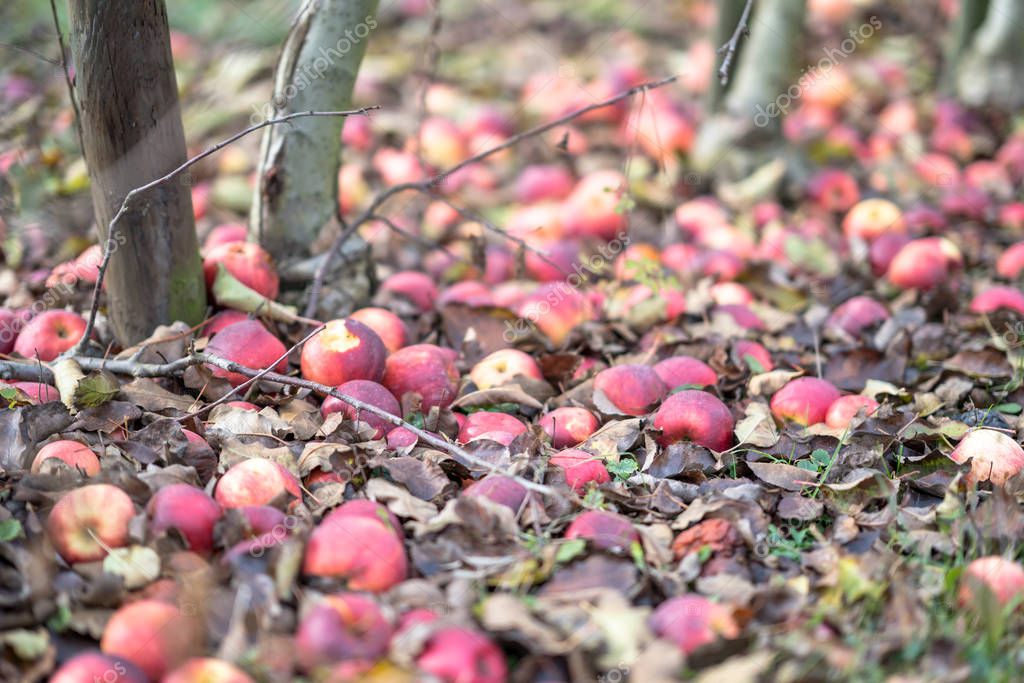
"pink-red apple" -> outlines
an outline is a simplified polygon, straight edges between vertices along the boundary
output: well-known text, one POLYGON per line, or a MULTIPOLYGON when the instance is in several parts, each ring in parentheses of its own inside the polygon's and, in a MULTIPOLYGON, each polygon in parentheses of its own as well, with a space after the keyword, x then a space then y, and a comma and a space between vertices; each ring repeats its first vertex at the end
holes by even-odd
POLYGON ((514 380, 517 376, 522 376, 536 380, 542 380, 543 376, 539 366, 532 356, 516 349, 501 349, 490 354, 478 362, 469 373, 469 377, 479 389, 488 389, 499 386, 514 380))
POLYGON ((462 494, 468 496, 480 496, 518 512, 527 494, 527 490, 513 478, 501 475, 491 475, 475 482, 465 489, 462 494))
POLYGON ((351 590, 374 592, 386 591, 406 579, 408 572, 408 564, 403 544, 389 524, 381 520, 362 515, 329 515, 313 530, 306 547, 302 573, 311 576, 344 579, 351 590))
POLYGON ((430 277, 423 273, 415 271, 401 271, 393 274, 385 279, 381 285, 381 291, 389 292, 400 296, 410 301, 418 308, 421 313, 425 313, 433 309, 438 293, 436 285, 430 277))
POLYGON ((69 563, 99 561, 106 556, 109 548, 121 548, 129 543, 129 523, 135 514, 134 504, 126 493, 115 486, 107 484, 92 484, 71 490, 63 495, 53 507, 47 520, 48 536, 59 554, 69 563))
POLYGON ((598 373, 594 380, 595 393, 600 392, 614 408, 623 414, 636 416, 645 414, 668 393, 668 388, 653 369, 647 366, 626 364, 612 367, 598 373))
POLYGON ((218 659, 206 657, 195 657, 188 660, 178 668, 167 674, 160 683, 254 683, 254 679, 246 673, 231 663, 218 659))
POLYGON ((846 429, 858 412, 863 412, 865 417, 870 416, 876 411, 880 404, 872 398, 864 395, 849 395, 841 397, 833 402, 827 411, 825 421, 826 425, 834 429, 846 429))
POLYGON ((161 535, 170 529, 175 529, 186 542, 189 549, 201 555, 208 555, 213 547, 213 537, 214 527, 222 514, 221 506, 203 490, 187 484, 170 484, 159 489, 152 497, 147 506, 150 533, 155 536, 161 535))
POLYGON ((960 606, 987 609, 986 598, 993 599, 998 607, 1006 607, 1012 603, 1018 608, 1024 600, 1024 569, 1019 562, 999 556, 986 556, 972 561, 965 569, 962 575, 958 598, 960 606))
POLYGON ((68 440, 58 440, 47 444, 40 449, 33 460, 31 467, 31 472, 39 472, 47 459, 56 459, 66 464, 70 467, 80 470, 88 476, 92 476, 100 472, 100 462, 94 452, 87 446, 79 442, 68 440))
POLYGON ((1012 287, 1004 286, 993 286, 981 292, 973 298, 969 306, 970 311, 976 313, 992 313, 1000 309, 1009 309, 1020 315, 1024 315, 1024 292, 1012 287))
POLYGON ((634 543, 639 543, 640 539, 639 533, 628 519, 615 513, 603 510, 587 510, 576 517, 566 530, 564 535, 566 539, 582 538, 591 542, 595 547, 607 550, 619 550, 628 551, 634 543))
MULTIPOLYGON (((229 360, 251 369, 260 370, 271 367, 275 372, 286 372, 288 364, 285 356, 287 349, 281 341, 267 330, 263 324, 255 320, 244 320, 227 326, 215 335, 206 348, 207 354, 229 360)), ((211 370, 214 375, 225 379, 234 387, 246 382, 249 378, 239 373, 231 372, 212 365, 211 370)))
POLYGON ((459 432, 459 441, 465 443, 478 438, 490 439, 507 445, 512 439, 528 430, 526 426, 520 419, 505 413, 485 411, 478 411, 469 415, 459 432))
POLYGON ((451 350, 428 344, 419 344, 403 348, 387 357, 382 383, 401 402, 408 393, 419 401, 421 411, 425 413, 435 406, 442 408, 449 406, 458 394, 459 374, 454 364, 455 354, 451 350))
POLYGON ((357 379, 379 382, 383 376, 387 350, 379 336, 363 323, 350 319, 339 319, 328 322, 325 329, 306 342, 301 353, 301 370, 304 378, 330 386, 336 386, 357 379))
POLYGON ((393 630, 374 600, 366 596, 354 593, 343 593, 326 596, 306 613, 299 624, 295 638, 297 659, 302 670, 312 674, 329 665, 346 660, 362 660, 372 663, 385 655, 393 630))
POLYGON ((569 486, 577 493, 585 492, 589 484, 601 485, 610 481, 611 477, 601 458, 581 450, 575 449, 568 449, 555 454, 549 459, 549 463, 561 469, 569 486))
POLYGON ((869 242, 886 233, 895 232, 904 232, 906 228, 902 211, 897 205, 888 200, 880 198, 868 198, 860 201, 847 212, 843 222, 843 231, 848 238, 856 237, 869 242))
POLYGON ((859 337, 863 331, 888 319, 889 314, 886 308, 880 303, 866 296, 854 296, 836 308, 826 321, 826 327, 839 330, 854 338, 859 337))
POLYGON ((114 613, 106 624, 101 641, 101 649, 105 654, 123 657, 133 662, 152 680, 156 680, 182 663, 195 651, 197 639, 192 619, 185 616, 178 607, 167 602, 156 600, 139 600, 123 606, 114 613))
POLYGON ((684 654, 689 654, 700 647, 714 642, 719 638, 732 639, 739 636, 740 630, 730 610, 699 595, 683 595, 664 601, 652 614, 649 621, 650 628, 657 636, 675 644, 684 654))
MULTIPOLYGON (((337 387, 336 392, 372 405, 397 417, 401 415, 401 407, 398 401, 390 391, 379 383, 367 380, 351 380, 337 387)), ((362 411, 334 396, 327 396, 321 407, 321 415, 325 418, 331 413, 344 412, 350 420, 363 422, 375 429, 374 439, 384 438, 396 425, 376 415, 362 411)))
POLYGON ((444 683, 506 683, 508 674, 504 656, 500 649, 488 638, 479 632, 462 627, 453 626, 440 629, 431 636, 416 660, 417 668, 437 678, 444 683))
POLYGON ((49 683, 149 683, 147 676, 134 664, 126 659, 103 654, 99 652, 83 652, 66 661, 49 679, 49 683))
POLYGON ((691 441, 717 452, 728 450, 732 446, 734 422, 732 415, 727 406, 712 394, 698 390, 683 390, 668 397, 655 414, 653 426, 662 431, 657 440, 662 446, 683 441, 691 441))
POLYGON ((231 466, 221 477, 216 486, 214 494, 215 499, 222 507, 231 508, 265 505, 283 496, 290 496, 301 500, 302 493, 298 479, 285 467, 269 459, 253 457, 231 466))
POLYGON ((353 312, 348 318, 357 321, 367 326, 378 335, 389 353, 394 353, 408 343, 407 331, 401 318, 386 309, 374 307, 367 307, 353 312))
POLYGON ((789 420, 805 426, 825 421, 830 405, 840 398, 840 392, 831 382, 815 377, 800 377, 789 382, 773 395, 770 405, 773 416, 782 421, 789 420))
POLYGON ((774 369, 774 363, 768 350, 758 342, 740 339, 733 344, 733 362, 740 367, 749 367, 753 372, 758 373, 768 372, 774 369))
POLYGON ((217 275, 219 264, 223 266, 235 279, 268 299, 276 299, 280 289, 279 277, 270 254, 257 244, 249 242, 228 242, 210 248, 206 253, 203 264, 207 286, 212 287, 217 275))
POLYGON ((1024 467, 1024 450, 1018 442, 1006 433, 994 429, 980 428, 966 434, 949 456, 956 464, 964 464, 970 462, 971 470, 967 477, 968 483, 977 483, 988 481, 997 486, 1004 484, 1006 480, 1020 472, 1024 467))
POLYGON ((718 380, 717 373, 709 366, 701 360, 688 356, 676 356, 661 361, 653 366, 654 371, 667 387, 671 391, 683 386, 703 387, 716 385, 718 380))
POLYGON ((50 310, 42 313, 29 320, 21 330, 14 344, 14 352, 24 357, 32 359, 37 358, 44 362, 52 361, 78 343, 85 331, 86 320, 74 312, 62 310, 50 310))
POLYGON ((580 407, 564 406, 555 409, 545 415, 540 419, 539 424, 552 440, 552 446, 561 449, 577 445, 585 440, 598 429, 599 423, 596 417, 589 411, 580 407))

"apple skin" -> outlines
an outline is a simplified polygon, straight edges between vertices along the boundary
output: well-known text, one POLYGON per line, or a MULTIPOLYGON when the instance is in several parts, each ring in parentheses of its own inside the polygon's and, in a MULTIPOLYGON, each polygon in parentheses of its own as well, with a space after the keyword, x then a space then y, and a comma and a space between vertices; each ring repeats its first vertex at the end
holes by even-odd
POLYGON ((137 666, 126 659, 95 652, 83 652, 66 661, 49 679, 50 683, 93 683, 97 682, 106 683, 149 683, 147 677, 137 666))
POLYGON ((198 657, 189 659, 179 667, 165 676, 160 683, 255 683, 253 678, 231 663, 218 659, 206 657, 198 657))
POLYGON ((597 238, 610 241, 626 226, 626 216, 616 209, 627 185, 625 177, 618 170, 602 170, 592 172, 581 179, 571 193, 564 201, 561 208, 561 222, 565 229, 567 235, 582 238, 597 238))
POLYGON ((14 352, 25 358, 37 358, 44 362, 52 361, 78 343, 84 333, 87 324, 84 318, 73 312, 61 310, 50 310, 37 315, 26 323, 18 335, 13 348, 14 352))
POLYGON ((250 320, 249 315, 244 312, 231 309, 227 309, 217 313, 210 318, 202 329, 202 336, 211 337, 230 325, 250 320))
POLYGON ((1013 280, 1017 279, 1024 269, 1024 241, 1013 244, 1010 246, 1001 254, 996 263, 996 271, 999 276, 1006 279, 1013 280))
POLYGON ((465 496, 479 496, 484 497, 498 504, 506 506, 515 512, 519 510, 527 494, 527 490, 513 478, 501 475, 491 475, 475 482, 469 486, 461 493, 465 496))
POLYGON ((118 609, 107 622, 101 641, 101 649, 105 654, 123 657, 133 662, 152 680, 156 680, 185 661, 196 648, 197 639, 194 626, 177 606, 160 600, 145 599, 129 603, 118 609))
POLYGON ((562 346, 576 327, 593 319, 593 307, 588 298, 564 282, 549 282, 543 284, 523 299, 517 310, 519 316, 533 323, 557 347, 562 346))
POLYGON ((55 387, 51 385, 32 381, 19 381, 15 382, 0 382, 0 386, 5 385, 11 386, 23 392, 33 404, 40 404, 48 402, 60 400, 59 393, 55 387))
POLYGON ((233 508, 266 505, 285 493, 297 499, 301 499, 302 493, 298 479, 283 466, 271 460, 260 458, 250 458, 233 465, 222 475, 215 488, 214 498, 223 508, 233 508))
MULTIPOLYGON (((351 380, 337 387, 336 392, 372 405, 397 417, 401 415, 401 407, 398 401, 388 389, 379 383, 367 380, 351 380)), ((350 420, 364 422, 375 429, 374 439, 382 439, 397 426, 376 415, 361 412, 356 408, 333 396, 328 396, 324 401, 321 407, 321 415, 325 418, 331 413, 344 412, 350 420)))
POLYGON ((418 436, 407 428, 403 427, 397 427, 387 435, 387 444, 389 449, 396 450, 400 450, 415 445, 418 441, 418 436))
POLYGON ((673 643, 685 654, 689 654, 700 647, 711 643, 720 637, 731 639, 739 636, 740 630, 731 613, 727 608, 698 595, 683 595, 665 601, 652 613, 648 622, 651 629, 657 636, 673 643))
POLYGON ((873 275, 880 277, 886 274, 893 260, 903 247, 911 241, 910 237, 902 233, 888 233, 879 237, 870 244, 868 256, 873 275))
POLYGON ((14 349, 15 343, 20 329, 22 328, 23 322, 13 310, 6 308, 0 308, 0 354, 9 355, 14 349))
POLYGON ((485 411, 480 411, 470 414, 460 429, 458 439, 462 444, 478 438, 492 438, 496 434, 510 434, 514 437, 527 431, 527 427, 520 419, 505 413, 485 411))
POLYGON ((961 607, 976 607, 984 610, 986 597, 994 598, 999 607, 1005 607, 1016 600, 1018 607, 1024 595, 1024 568, 1021 564, 1000 556, 987 556, 974 560, 964 569, 958 594, 958 601, 961 607))
POLYGON ((728 450, 732 446, 734 423, 732 414, 724 403, 712 394, 698 390, 682 390, 668 397, 654 415, 653 426, 662 431, 656 440, 660 445, 664 446, 684 440, 688 440, 717 452, 728 450))
POLYGON ((747 306, 754 302, 754 296, 746 286, 735 282, 728 281, 724 282, 719 282, 712 285, 709 292, 714 303, 718 305, 742 305, 747 306))
POLYGON ((100 472, 100 461, 92 450, 87 446, 79 442, 68 440, 59 440, 47 444, 40 449, 33 461, 30 469, 34 473, 39 472, 43 465, 44 461, 50 458, 55 458, 74 468, 81 470, 88 476, 92 476, 100 472))
POLYGON ((859 201, 860 195, 856 180, 847 172, 837 169, 825 169, 815 174, 808 183, 808 195, 823 210, 833 212, 846 212, 859 201))
POLYGON ((689 356, 681 355, 663 360, 653 366, 654 371, 670 391, 685 385, 692 385, 702 387, 716 385, 718 380, 717 373, 709 366, 701 360, 689 356))
POLYGON ((765 330, 766 326, 759 316, 746 306, 734 304, 735 305, 720 305, 715 307, 714 311, 717 313, 724 313, 731 317, 735 324, 745 329, 759 331, 765 330))
POLYGON ((549 459, 549 463, 561 469, 564 473, 566 481, 576 494, 584 493, 591 483, 599 486, 611 481, 611 477, 600 457, 578 449, 568 449, 555 454, 549 459))
POLYGON ((516 349, 500 349, 490 354, 478 362, 470 371, 469 377, 479 389, 488 389, 502 385, 513 380, 518 376, 523 376, 537 380, 543 380, 543 375, 537 362, 529 355, 516 349))
POLYGON ((363 323, 350 319, 337 319, 327 323, 324 330, 307 341, 301 352, 301 366, 302 376, 309 380, 330 386, 338 386, 352 380, 368 380, 379 383, 383 376, 387 350, 379 336, 363 323))
POLYGON ((306 547, 303 565, 303 574, 313 576, 345 579, 349 589, 377 593, 386 591, 405 580, 408 574, 408 564, 403 543, 388 523, 372 517, 360 515, 332 515, 327 516, 312 532, 306 547))
POLYGON ((369 597, 354 593, 341 593, 326 596, 309 610, 300 622, 295 637, 295 644, 297 659, 301 669, 309 673, 314 673, 324 667, 345 660, 363 660, 372 663, 385 655, 392 635, 392 628, 376 603, 369 597))
POLYGON ((439 295, 435 304, 438 310, 451 303, 461 304, 471 307, 485 307, 495 305, 491 289, 483 283, 475 280, 465 280, 446 287, 439 295))
POLYGON ((804 426, 824 422, 829 408, 841 395, 838 389, 828 381, 814 377, 800 377, 789 382, 774 394, 770 403, 771 411, 775 417, 781 421, 789 420, 804 426))
POLYGON ((847 213, 843 221, 842 228, 847 238, 858 238, 868 242, 872 241, 883 234, 891 232, 904 232, 906 228, 903 214, 899 207, 891 201, 880 198, 870 198, 862 200, 853 206, 847 213))
POLYGON ((761 372, 769 372, 775 368, 770 352, 764 346, 759 343, 754 341, 741 339, 736 341, 733 346, 733 362, 738 366, 744 368, 750 368, 750 363, 748 358, 757 363, 760 367, 761 372))
POLYGON ((230 222, 213 227, 208 233, 203 243, 203 251, 208 252, 221 245, 237 242, 245 242, 247 239, 248 228, 244 223, 230 222))
POLYGON ((504 654, 488 637, 474 630, 456 626, 441 628, 431 636, 416 660, 417 667, 423 671, 436 677, 444 683, 506 683, 508 674, 504 654))
POLYGON ((218 270, 218 265, 223 265, 226 270, 240 282, 268 299, 276 299, 279 294, 280 283, 278 274, 270 254, 256 243, 235 241, 218 245, 208 249, 203 261, 203 266, 207 287, 212 289, 218 270))
POLYGON ((419 344, 405 347, 387 358, 382 383, 401 403, 405 394, 413 394, 419 397, 422 412, 427 412, 434 406, 445 408, 449 406, 457 395, 460 376, 454 364, 454 351, 429 344, 419 344))
POLYGON ((404 534, 398 517, 385 506, 377 502, 366 499, 352 499, 333 510, 323 520, 334 520, 349 517, 365 517, 382 523, 395 533, 400 541, 404 540, 404 534))
POLYGON ((899 250, 893 258, 886 273, 888 280, 902 289, 930 290, 948 279, 953 269, 962 264, 962 258, 957 247, 946 238, 927 237, 910 241, 899 250))
MULTIPOLYGON (((287 359, 283 357, 288 350, 281 341, 267 330, 258 320, 247 320, 227 326, 214 336, 205 350, 211 355, 227 359, 249 368, 259 370, 272 366, 275 372, 285 372, 288 366, 287 359)), ((226 379, 233 386, 239 386, 250 379, 239 373, 230 372, 218 367, 210 366, 214 376, 226 379)))
POLYGON ((71 490, 63 495, 53 507, 47 520, 47 529, 50 540, 63 559, 70 564, 102 560, 107 554, 106 548, 121 548, 129 543, 129 523, 135 514, 134 504, 129 496, 118 487, 107 484, 92 484, 71 490))
POLYGON ((147 506, 150 533, 154 536, 159 536, 169 529, 176 529, 186 541, 189 549, 203 556, 208 556, 213 548, 214 527, 223 514, 221 506, 203 490, 187 484, 170 484, 159 489, 151 498, 147 506))
POLYGON ((539 424, 544 431, 551 438, 553 447, 561 449, 577 445, 585 440, 599 428, 599 421, 591 412, 581 407, 565 406, 554 409, 540 419, 539 424))
POLYGON ((993 429, 980 428, 968 432, 948 457, 958 464, 971 463, 971 469, 966 478, 968 484, 975 484, 989 480, 994 486, 1001 486, 1010 478, 1024 469, 1024 449, 1011 436, 993 429))
POLYGON ((408 343, 408 337, 405 325, 399 317, 387 309, 372 307, 368 307, 357 310, 350 314, 349 319, 357 321, 365 325, 375 332, 381 340, 389 353, 393 353, 397 351, 408 343))
POLYGON ((826 425, 834 429, 843 429, 847 428, 858 411, 863 410, 865 416, 871 416, 880 405, 873 398, 862 395, 848 395, 841 397, 832 403, 827 412, 825 420, 826 425))
POLYGON ((826 321, 826 327, 840 330, 850 336, 855 338, 860 336, 865 329, 889 319, 888 310, 880 303, 866 296, 855 296, 838 306, 830 315, 826 321))
POLYGON ((599 372, 594 379, 594 391, 601 391, 611 404, 623 414, 637 416, 645 414, 668 393, 668 388, 652 368, 642 365, 618 365, 599 372))
POLYGON ((1012 287, 1004 286, 993 286, 981 292, 973 298, 969 306, 969 310, 974 313, 992 313, 1000 309, 1008 309, 1024 316, 1024 292, 1012 287))
POLYGON ((423 159, 434 168, 446 169, 456 165, 468 156, 467 142, 458 127, 453 122, 446 118, 438 116, 432 116, 424 120, 420 128, 416 141, 423 159))
POLYGON ((433 310, 438 294, 437 286, 431 278, 423 273, 415 271, 401 271, 393 274, 385 279, 381 284, 380 290, 399 295, 411 302, 423 313, 433 310))
POLYGON ((576 517, 566 530, 564 535, 566 539, 582 538, 588 541, 598 548, 606 550, 629 550, 633 543, 639 543, 640 537, 638 532, 627 518, 612 512, 601 510, 587 510, 576 517))
POLYGON ((563 199, 570 194, 574 186, 574 180, 571 173, 563 167, 558 165, 530 165, 523 169, 516 181, 514 190, 517 200, 523 204, 531 204, 542 201, 563 199))

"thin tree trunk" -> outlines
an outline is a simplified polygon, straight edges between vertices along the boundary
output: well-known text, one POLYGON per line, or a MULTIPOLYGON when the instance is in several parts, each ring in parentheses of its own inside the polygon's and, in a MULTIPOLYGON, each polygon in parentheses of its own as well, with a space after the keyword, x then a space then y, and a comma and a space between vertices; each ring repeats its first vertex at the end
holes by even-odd
MULTIPOLYGON (((268 128, 264 134, 258 171, 259 182, 251 211, 250 236, 271 252, 279 261, 294 261, 309 257, 311 246, 323 227, 331 222, 336 212, 341 150, 340 133, 345 120, 333 117, 312 117, 294 121, 291 125, 268 128)), ((376 25, 375 15, 377 0, 306 0, 289 34, 277 67, 273 100, 268 112, 277 115, 310 110, 342 110, 351 108, 351 94, 370 34, 376 25)))
POLYGON ((76 68, 75 92, 80 105, 84 153, 89 169, 94 210, 101 238, 114 249, 105 283, 114 335, 125 346, 147 337, 157 325, 180 320, 194 325, 203 318, 206 300, 189 187, 181 183, 166 183, 141 196, 115 227, 114 234, 107 235, 107 225, 129 191, 171 171, 186 160, 186 148, 169 39, 166 9, 163 0, 69 0, 71 23, 71 48, 76 68))
POLYGON ((959 11, 954 22, 951 39, 946 54, 945 78, 947 86, 951 89, 955 87, 955 72, 961 58, 971 43, 978 28, 982 23, 988 10, 989 0, 961 0, 959 11))
MULTIPOLYGON (((1019 0, 989 0, 984 19, 970 37, 969 42, 955 65, 957 93, 962 100, 971 106, 995 106, 1011 111, 1024 106, 1024 17, 1024 4, 1019 0)), ((968 1, 962 11, 977 12, 973 2, 968 1)))

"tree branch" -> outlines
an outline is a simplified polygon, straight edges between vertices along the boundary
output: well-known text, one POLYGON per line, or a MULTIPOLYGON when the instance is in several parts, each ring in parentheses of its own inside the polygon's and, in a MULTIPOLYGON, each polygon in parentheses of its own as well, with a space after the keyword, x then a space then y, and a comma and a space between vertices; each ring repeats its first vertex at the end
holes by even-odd
POLYGON ((728 41, 718 49, 718 53, 726 53, 718 72, 721 85, 726 85, 729 80, 729 73, 730 67, 738 47, 741 36, 749 35, 749 17, 753 4, 753 0, 746 0, 745 7, 738 23, 732 35, 728 41))

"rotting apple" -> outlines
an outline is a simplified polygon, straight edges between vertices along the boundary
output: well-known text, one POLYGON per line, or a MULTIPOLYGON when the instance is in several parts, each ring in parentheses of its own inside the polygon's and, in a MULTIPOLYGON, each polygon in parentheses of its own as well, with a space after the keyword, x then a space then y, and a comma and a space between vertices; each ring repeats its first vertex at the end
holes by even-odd
POLYGON ((488 389, 503 385, 521 376, 536 380, 542 380, 543 376, 539 366, 533 357, 517 349, 500 349, 493 352, 474 365, 469 374, 470 378, 479 389, 488 389))
POLYGON ((352 380, 369 380, 378 383, 383 377, 387 350, 379 336, 368 326, 349 318, 333 320, 327 323, 324 330, 307 341, 303 347, 300 360, 302 375, 306 379, 330 386, 338 386, 352 380))

